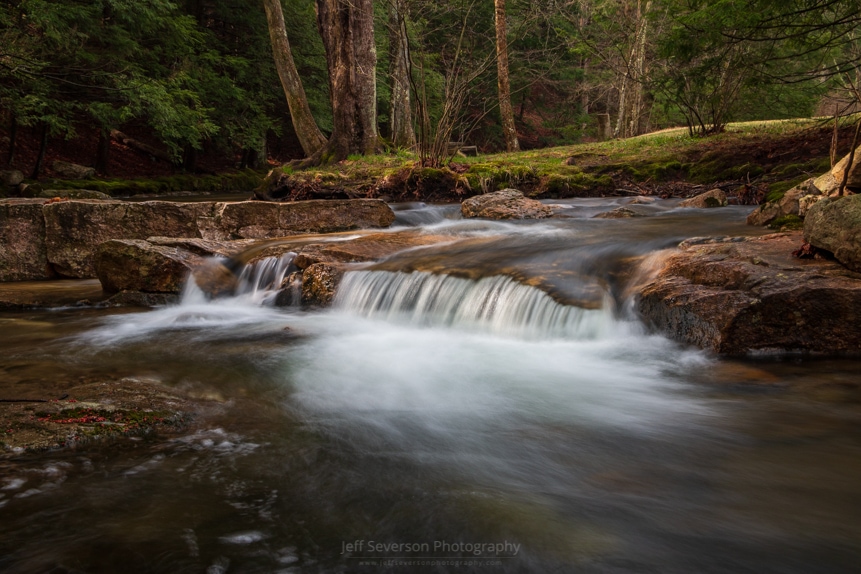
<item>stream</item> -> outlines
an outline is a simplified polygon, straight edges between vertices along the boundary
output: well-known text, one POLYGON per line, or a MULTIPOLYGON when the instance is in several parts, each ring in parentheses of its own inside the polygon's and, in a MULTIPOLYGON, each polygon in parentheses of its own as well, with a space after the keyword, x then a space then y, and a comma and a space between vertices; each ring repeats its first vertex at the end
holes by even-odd
POLYGON ((249 270, 242 288, 232 297, 209 300, 190 284, 179 305, 143 310, 86 307, 0 313, 0 388, 37 396, 47 381, 141 377, 208 399, 218 406, 185 434, 95 442, 72 449, 0 458, 0 571, 16 573, 207 572, 364 572, 395 571, 648 573, 857 573, 861 558, 861 400, 858 360, 771 357, 725 360, 647 332, 632 310, 631 287, 654 273, 663 254, 687 237, 764 233, 743 223, 750 208, 678 209, 672 199, 636 207, 650 216, 620 220, 590 218, 629 199, 560 200, 563 216, 549 220, 508 222, 461 220, 457 206, 397 205, 393 232, 440 234, 451 240, 402 252, 374 264, 358 264, 345 277, 331 310, 274 307, 267 285, 289 271, 290 259, 249 270))

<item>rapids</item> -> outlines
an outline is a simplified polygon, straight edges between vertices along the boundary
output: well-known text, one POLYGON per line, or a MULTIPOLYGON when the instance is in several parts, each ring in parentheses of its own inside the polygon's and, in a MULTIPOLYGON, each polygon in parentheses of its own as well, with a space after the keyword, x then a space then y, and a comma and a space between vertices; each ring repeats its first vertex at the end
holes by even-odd
POLYGON ((56 311, 0 313, 0 388, 36 393, 48 379, 147 377, 218 405, 181 436, 118 440, 58 452, 14 454, 0 460, 0 572, 346 572, 406 571, 517 572, 851 572, 861 563, 861 397, 857 360, 723 360, 648 333, 631 310, 630 290, 653 273, 667 249, 688 236, 758 233, 743 224, 747 209, 680 210, 670 201, 641 207, 651 216, 622 221, 590 219, 625 200, 564 201, 564 218, 533 222, 462 221, 450 206, 396 205, 398 229, 451 236, 451 241, 401 252, 376 264, 358 264, 345 276, 331 310, 274 307, 278 288, 293 269, 293 254, 245 267, 235 295, 211 300, 189 282, 179 304, 141 312, 68 308, 56 311))

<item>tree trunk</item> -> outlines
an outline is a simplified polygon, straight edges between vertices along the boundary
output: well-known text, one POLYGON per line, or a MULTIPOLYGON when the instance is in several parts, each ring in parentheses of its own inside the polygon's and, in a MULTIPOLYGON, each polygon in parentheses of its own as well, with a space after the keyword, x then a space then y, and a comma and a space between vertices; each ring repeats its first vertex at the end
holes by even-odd
POLYGON ((105 176, 109 175, 109 160, 110 146, 111 139, 108 131, 102 128, 99 133, 99 138, 97 148, 97 153, 95 165, 96 171, 105 176))
POLYGON ((188 173, 195 173, 197 165, 197 150, 191 145, 186 145, 183 151, 182 162, 182 170, 188 173))
POLYGON ((9 147, 7 161, 8 166, 11 168, 15 159, 17 142, 18 126, 17 120, 13 112, 11 115, 9 133, 9 147))
POLYGON ((377 148, 376 109, 376 54, 373 29, 373 0, 316 0, 318 26, 326 52, 333 114, 333 131, 329 141, 321 156, 322 161, 340 161, 352 154, 373 154, 377 148))
POLYGON ((640 0, 637 3, 635 32, 628 61, 620 90, 618 116, 614 136, 619 137, 630 137, 639 134, 639 127, 643 103, 643 84, 645 72, 645 49, 647 30, 647 16, 652 4, 651 0, 646 1, 645 7, 641 10, 640 0))
POLYGON ((416 147, 416 137, 413 125, 410 96, 409 61, 409 49, 404 10, 406 10, 403 0, 389 0, 388 14, 389 24, 391 92, 390 128, 392 141, 395 146, 409 148, 416 147))
POLYGON ((294 63, 288 39, 280 0, 264 0, 264 4, 273 51, 274 61, 288 104, 294 128, 306 156, 310 156, 319 151, 326 145, 326 139, 317 125, 311 113, 303 86, 294 63))
POLYGON ((506 148, 508 152, 519 151, 519 143, 517 137, 510 94, 510 86, 507 43, 506 10, 505 0, 494 0, 495 8, 496 41, 497 59, 498 85, 498 95, 501 120, 506 148))
POLYGON ((49 129, 47 124, 43 124, 41 135, 40 148, 33 171, 31 175, 31 179, 38 179, 41 173, 47 149, 48 141, 49 129))

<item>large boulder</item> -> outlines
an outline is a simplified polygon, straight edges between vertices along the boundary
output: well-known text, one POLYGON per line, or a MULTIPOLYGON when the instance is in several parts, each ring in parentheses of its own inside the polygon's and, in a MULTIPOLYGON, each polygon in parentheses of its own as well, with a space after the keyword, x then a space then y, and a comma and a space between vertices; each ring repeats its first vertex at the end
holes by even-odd
POLYGON ((23 173, 17 170, 2 170, 0 173, 0 187, 8 188, 15 187, 22 183, 24 179, 23 173))
POLYGON ((87 278, 96 277, 93 255, 99 245, 111 239, 145 239, 152 236, 164 236, 180 238, 202 237, 198 218, 212 217, 213 203, 187 203, 156 201, 139 203, 116 201, 72 200, 46 204, 44 208, 48 259, 58 273, 66 277, 87 278))
POLYGON ((304 269, 302 276, 301 300, 303 305, 324 307, 329 306, 333 302, 336 291, 345 271, 345 267, 339 264, 315 263, 304 269))
POLYGON ((378 199, 356 199, 352 200, 314 200, 284 203, 251 201, 234 203, 220 204, 220 226, 228 239, 253 239, 268 238, 306 233, 325 233, 365 228, 383 228, 391 225, 395 218, 393 211, 386 203, 378 199))
POLYGON ((820 259, 800 260, 790 254, 801 242, 800 232, 793 232, 741 240, 733 238, 704 243, 682 243, 680 252, 670 256, 656 278, 640 290, 637 307, 647 324, 674 339, 719 353, 741 355, 759 352, 808 352, 818 354, 861 353, 861 275, 851 272, 834 262, 820 259))
POLYGON ((135 291, 153 293, 179 293, 188 277, 193 274, 199 286, 205 291, 213 295, 232 293, 236 284, 236 276, 226 267, 217 261, 176 246, 161 245, 142 240, 110 240, 100 245, 95 254, 95 267, 99 281, 106 292, 135 291))
POLYGON ((728 202, 726 195, 722 190, 716 188, 705 192, 696 196, 681 201, 678 206, 684 208, 710 208, 726 206, 728 202))
POLYGON ((553 216, 554 210, 538 201, 524 197, 521 191, 509 188, 499 191, 472 197, 462 202, 461 209, 463 216, 469 218, 481 218, 502 220, 509 219, 539 219, 553 216))
POLYGON ((45 235, 45 220, 43 214, 43 206, 47 200, 35 199, 0 199, 0 281, 18 281, 46 279, 52 276, 48 263, 45 235))
POLYGON ((71 179, 87 179, 92 178, 95 174, 95 168, 84 166, 77 164, 58 160, 53 162, 52 168, 56 175, 62 178, 71 179))
POLYGON ((815 247, 831 252, 838 261, 850 269, 861 272, 861 194, 818 202, 810 208, 804 223, 804 237, 806 241, 815 247))

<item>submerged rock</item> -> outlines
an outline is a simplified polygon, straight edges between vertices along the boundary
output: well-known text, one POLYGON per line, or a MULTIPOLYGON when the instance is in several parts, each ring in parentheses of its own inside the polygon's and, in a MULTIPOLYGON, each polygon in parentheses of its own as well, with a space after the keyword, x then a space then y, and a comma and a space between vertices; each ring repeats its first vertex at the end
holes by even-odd
POLYGON ((594 218, 609 219, 617 219, 639 217, 645 216, 645 214, 625 206, 623 206, 609 211, 600 213, 594 216, 594 218))
POLYGON ((861 194, 818 202, 810 208, 804 223, 804 239, 813 246, 831 252, 838 261, 850 269, 861 273, 861 194))
POLYGON ((771 235, 739 241, 735 238, 683 246, 682 251, 669 257, 656 279, 641 289, 636 306, 646 323, 671 338, 722 354, 741 355, 756 352, 807 352, 819 354, 858 353, 861 349, 861 276, 848 271, 835 262, 815 259, 803 260, 792 258, 791 253, 801 242, 801 233, 795 232, 771 235))
POLYGON ((684 208, 707 208, 722 207, 727 205, 727 198, 725 193, 719 189, 712 189, 696 196, 687 199, 680 202, 678 206, 684 208))
POLYGON ((463 201, 461 208, 463 216, 469 218, 481 218, 502 220, 509 219, 541 219, 553 216, 554 210, 538 201, 533 199, 526 198, 521 191, 511 188, 472 197, 463 201))
POLYGON ((45 237, 45 221, 42 210, 46 200, 38 199, 0 199, 0 281, 25 281, 51 278, 52 274, 48 264, 47 249, 45 237))

